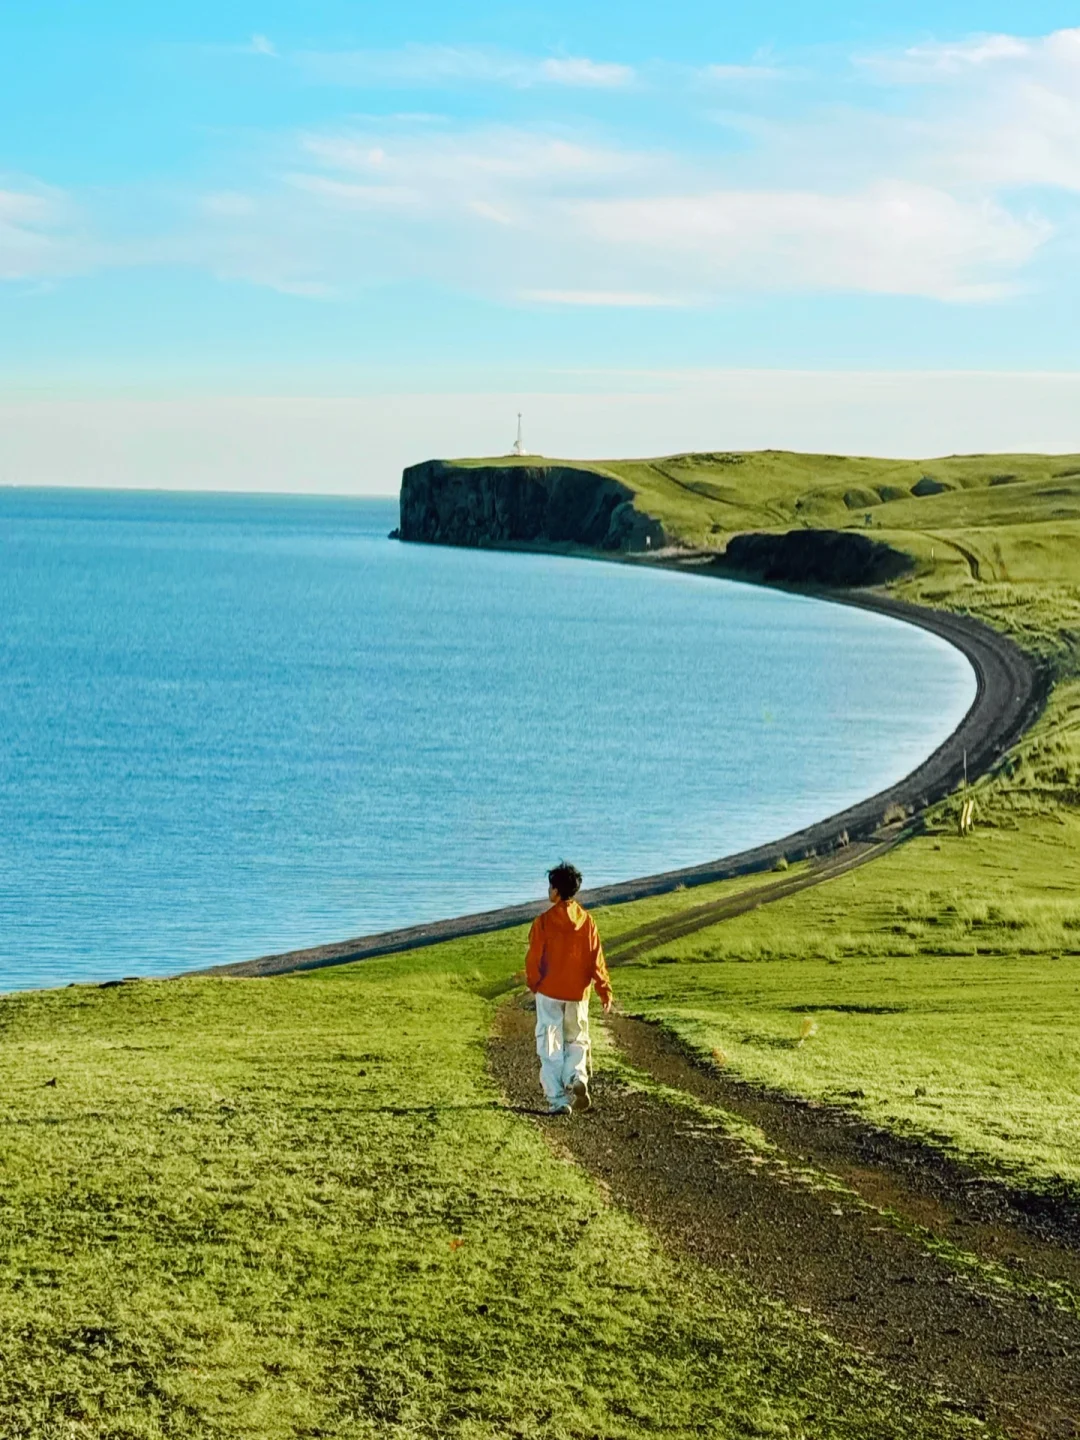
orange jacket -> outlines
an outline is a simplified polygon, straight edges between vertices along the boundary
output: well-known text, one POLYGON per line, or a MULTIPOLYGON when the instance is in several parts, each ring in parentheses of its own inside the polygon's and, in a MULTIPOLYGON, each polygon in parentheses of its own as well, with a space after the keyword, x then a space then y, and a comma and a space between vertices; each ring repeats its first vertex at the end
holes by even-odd
POLYGON ((559 902, 536 918, 531 928, 526 963, 526 979, 529 989, 555 999, 570 1001, 582 1000, 593 983, 602 1003, 610 1001, 611 989, 599 936, 593 919, 574 899, 559 902))

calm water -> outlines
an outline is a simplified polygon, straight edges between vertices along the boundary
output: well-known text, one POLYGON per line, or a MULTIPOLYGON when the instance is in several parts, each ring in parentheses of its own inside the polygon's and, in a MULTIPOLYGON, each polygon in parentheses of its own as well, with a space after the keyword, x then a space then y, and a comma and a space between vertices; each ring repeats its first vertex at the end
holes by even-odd
POLYGON ((975 694, 968 662, 941 641, 885 618, 730 583, 560 558, 409 547, 385 539, 397 516, 393 502, 14 491, 0 491, 0 989, 179 971, 542 895, 544 868, 565 854, 596 884, 705 860, 785 833, 891 783, 916 765, 959 721, 975 694))

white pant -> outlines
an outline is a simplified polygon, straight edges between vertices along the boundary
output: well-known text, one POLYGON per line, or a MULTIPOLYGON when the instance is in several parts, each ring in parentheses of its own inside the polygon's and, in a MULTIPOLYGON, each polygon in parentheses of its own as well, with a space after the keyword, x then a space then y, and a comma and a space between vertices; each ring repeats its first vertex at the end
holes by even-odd
POLYGON ((577 1081, 587 1081, 590 1045, 588 1021, 588 996, 579 1001, 563 1001, 536 993, 536 1032, 537 1052, 541 1061, 540 1082, 545 1095, 552 1105, 568 1104, 572 1098, 571 1088, 577 1081))

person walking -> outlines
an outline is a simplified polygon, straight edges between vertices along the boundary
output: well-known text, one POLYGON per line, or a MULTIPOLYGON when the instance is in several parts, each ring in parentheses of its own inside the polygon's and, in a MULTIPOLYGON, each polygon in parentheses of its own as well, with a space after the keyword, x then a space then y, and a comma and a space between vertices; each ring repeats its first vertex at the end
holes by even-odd
POLYGON ((537 917, 531 928, 526 963, 526 981, 536 1000, 536 1040, 540 1066, 540 1082, 552 1115, 587 1111, 592 1104, 588 1083, 588 1063, 590 1046, 588 1011, 590 986, 594 986, 606 1013, 610 1010, 613 996, 596 924, 575 898, 583 881, 580 871, 564 861, 548 872, 550 908, 537 917))

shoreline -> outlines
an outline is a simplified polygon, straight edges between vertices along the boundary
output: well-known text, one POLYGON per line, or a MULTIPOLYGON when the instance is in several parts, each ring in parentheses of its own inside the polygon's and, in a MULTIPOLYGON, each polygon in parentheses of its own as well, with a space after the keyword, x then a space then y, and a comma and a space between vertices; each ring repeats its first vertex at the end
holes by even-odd
MULTIPOLYGON (((913 604, 881 592, 831 591, 812 587, 766 586, 879 613, 917 626, 941 637, 963 653, 976 673, 976 699, 956 729, 921 764, 895 784, 809 826, 768 843, 695 866, 661 872, 583 891, 581 899, 589 906, 612 905, 772 869, 782 857, 790 862, 826 850, 874 835, 888 811, 902 808, 905 817, 897 836, 910 833, 926 809, 956 789, 966 777, 970 781, 986 773, 1039 716, 1049 692, 1049 675, 1013 641, 974 618, 913 604)), ((544 899, 325 944, 182 972, 173 979, 206 976, 253 978, 318 969, 413 950, 446 941, 511 928, 527 923, 547 907, 544 899)), ((695 564, 692 552, 622 560, 580 548, 542 547, 545 553, 574 554, 576 558, 640 564, 748 583, 764 584, 711 563, 707 570, 695 564)), ((526 545, 491 548, 537 550, 541 547, 526 545)))

